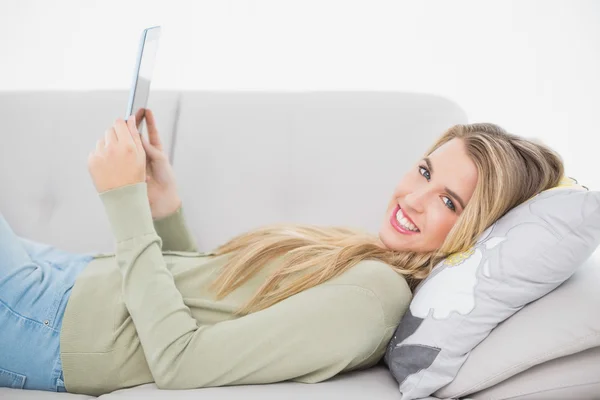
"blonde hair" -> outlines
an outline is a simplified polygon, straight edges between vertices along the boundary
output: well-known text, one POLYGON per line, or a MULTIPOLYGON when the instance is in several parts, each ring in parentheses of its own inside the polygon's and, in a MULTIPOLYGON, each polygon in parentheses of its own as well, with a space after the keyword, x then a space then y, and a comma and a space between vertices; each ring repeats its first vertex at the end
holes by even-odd
POLYGON ((259 311, 302 291, 309 289, 341 274, 363 260, 372 259, 382 261, 399 274, 403 275, 412 290, 429 274, 435 265, 449 255, 470 249, 481 233, 512 208, 544 190, 557 186, 564 174, 563 161, 558 154, 545 145, 510 134, 497 125, 489 123, 477 123, 465 125, 456 125, 447 130, 426 152, 426 157, 445 143, 455 138, 462 139, 468 155, 478 170, 478 181, 470 201, 438 250, 426 253, 392 251, 378 246, 378 237, 363 230, 343 227, 331 227, 303 224, 271 224, 237 236, 213 251, 216 256, 231 253, 231 257, 210 287, 216 291, 218 299, 225 297, 245 282, 266 264, 280 258, 280 264, 267 278, 254 295, 236 314, 241 315, 259 311))

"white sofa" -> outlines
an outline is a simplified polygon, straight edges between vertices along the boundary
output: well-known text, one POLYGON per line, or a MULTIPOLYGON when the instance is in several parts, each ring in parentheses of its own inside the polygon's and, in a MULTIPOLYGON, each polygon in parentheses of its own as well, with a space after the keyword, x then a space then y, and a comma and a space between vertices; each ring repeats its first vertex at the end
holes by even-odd
MULTIPOLYGON (((437 96, 409 93, 373 92, 192 92, 154 91, 148 105, 155 113, 161 133, 176 171, 189 225, 201 250, 209 250, 236 234, 268 223, 282 221, 356 226, 378 232, 391 193, 401 176, 442 132, 455 123, 467 123, 466 113, 455 103, 437 96)), ((0 148, 0 209, 18 235, 76 252, 112 252, 113 241, 105 214, 87 172, 87 155, 116 117, 124 117, 127 91, 93 91, 89 92, 0 92, 0 118, 3 126, 0 148)), ((395 399, 399 397, 397 385, 385 366, 381 364, 368 370, 339 375, 328 381, 311 385, 287 382, 268 385, 238 386, 179 391, 161 391, 151 384, 120 390, 100 397, 110 399, 345 399, 395 399)), ((481 387, 468 398, 483 399, 600 398, 600 382, 594 386, 594 376, 600 376, 600 348, 595 348, 535 366, 490 387, 481 387), (564 386, 585 388, 580 391, 560 392, 564 386), (586 373, 566 373, 585 365, 586 373)), ((91 396, 0 388, 0 399, 86 398, 91 396)), ((600 269, 600 254, 597 250, 591 262, 600 269)))

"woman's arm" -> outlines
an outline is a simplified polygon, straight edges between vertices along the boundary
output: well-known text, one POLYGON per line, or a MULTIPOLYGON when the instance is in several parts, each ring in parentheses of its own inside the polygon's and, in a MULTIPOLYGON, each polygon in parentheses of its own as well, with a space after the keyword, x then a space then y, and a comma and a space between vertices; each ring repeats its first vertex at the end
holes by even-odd
POLYGON ((162 389, 184 389, 214 386, 267 383, 289 380, 311 383, 328 379, 350 366, 355 366, 367 359, 388 340, 381 303, 372 291, 353 285, 321 285, 300 293, 263 310, 240 318, 211 325, 200 324, 191 314, 175 284, 161 254, 161 240, 154 230, 150 211, 146 198, 146 183, 140 183, 100 193, 116 241, 116 258, 123 277, 122 287, 123 299, 135 325, 151 372, 158 387, 162 389))
POLYGON ((178 251, 197 252, 198 250, 194 237, 188 228, 184 216, 183 208, 181 205, 176 211, 164 217, 152 220, 156 232, 162 241, 162 251, 178 251))
POLYGON ((147 184, 147 192, 153 219, 160 219, 169 216, 181 207, 181 200, 179 196, 174 171, 164 150, 162 142, 158 131, 153 113, 150 109, 145 109, 144 116, 147 122, 148 138, 139 133, 138 134, 146 156, 146 174, 145 181, 147 184))
POLYGON ((141 140, 146 156, 146 179, 148 198, 156 232, 162 238, 162 251, 188 251, 193 252, 197 251, 197 246, 193 237, 185 223, 182 207, 182 203, 178 193, 174 171, 164 150, 156 124, 153 112, 149 109, 145 109, 143 118, 147 121, 148 139, 140 135, 141 140))

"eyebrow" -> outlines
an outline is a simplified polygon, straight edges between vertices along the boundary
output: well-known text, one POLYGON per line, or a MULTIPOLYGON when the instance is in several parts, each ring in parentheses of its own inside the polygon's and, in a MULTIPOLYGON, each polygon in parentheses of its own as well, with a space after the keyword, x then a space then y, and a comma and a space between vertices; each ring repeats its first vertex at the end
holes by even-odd
MULTIPOLYGON (((464 202, 460 196, 459 196, 453 191, 446 187, 445 186, 445 190, 453 197, 459 202, 463 210, 465 207, 464 202)), ((430 174, 434 174, 434 169, 430 160, 428 157, 425 157, 424 160, 429 168, 430 174)))

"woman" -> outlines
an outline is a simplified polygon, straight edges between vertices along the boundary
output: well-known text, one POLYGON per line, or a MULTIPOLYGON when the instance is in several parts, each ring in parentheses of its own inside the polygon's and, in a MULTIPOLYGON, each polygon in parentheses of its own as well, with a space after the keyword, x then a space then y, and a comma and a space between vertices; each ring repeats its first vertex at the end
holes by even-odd
POLYGON ((411 300, 411 292, 446 255, 467 250, 487 227, 513 207, 544 190, 556 186, 564 174, 562 160, 552 149, 510 134, 493 124, 456 125, 443 134, 397 185, 390 199, 378 237, 361 230, 339 227, 275 224, 240 235, 210 253, 199 253, 186 226, 172 168, 162 148, 152 111, 146 110, 149 140, 138 134, 134 118, 116 121, 88 156, 89 171, 104 206, 116 241, 115 254, 73 254, 17 237, 3 219, 0 230, 0 386, 100 395, 118 389, 156 381, 158 388, 179 389, 285 381, 320 382, 342 372, 370 367, 381 361, 387 345, 411 300))

